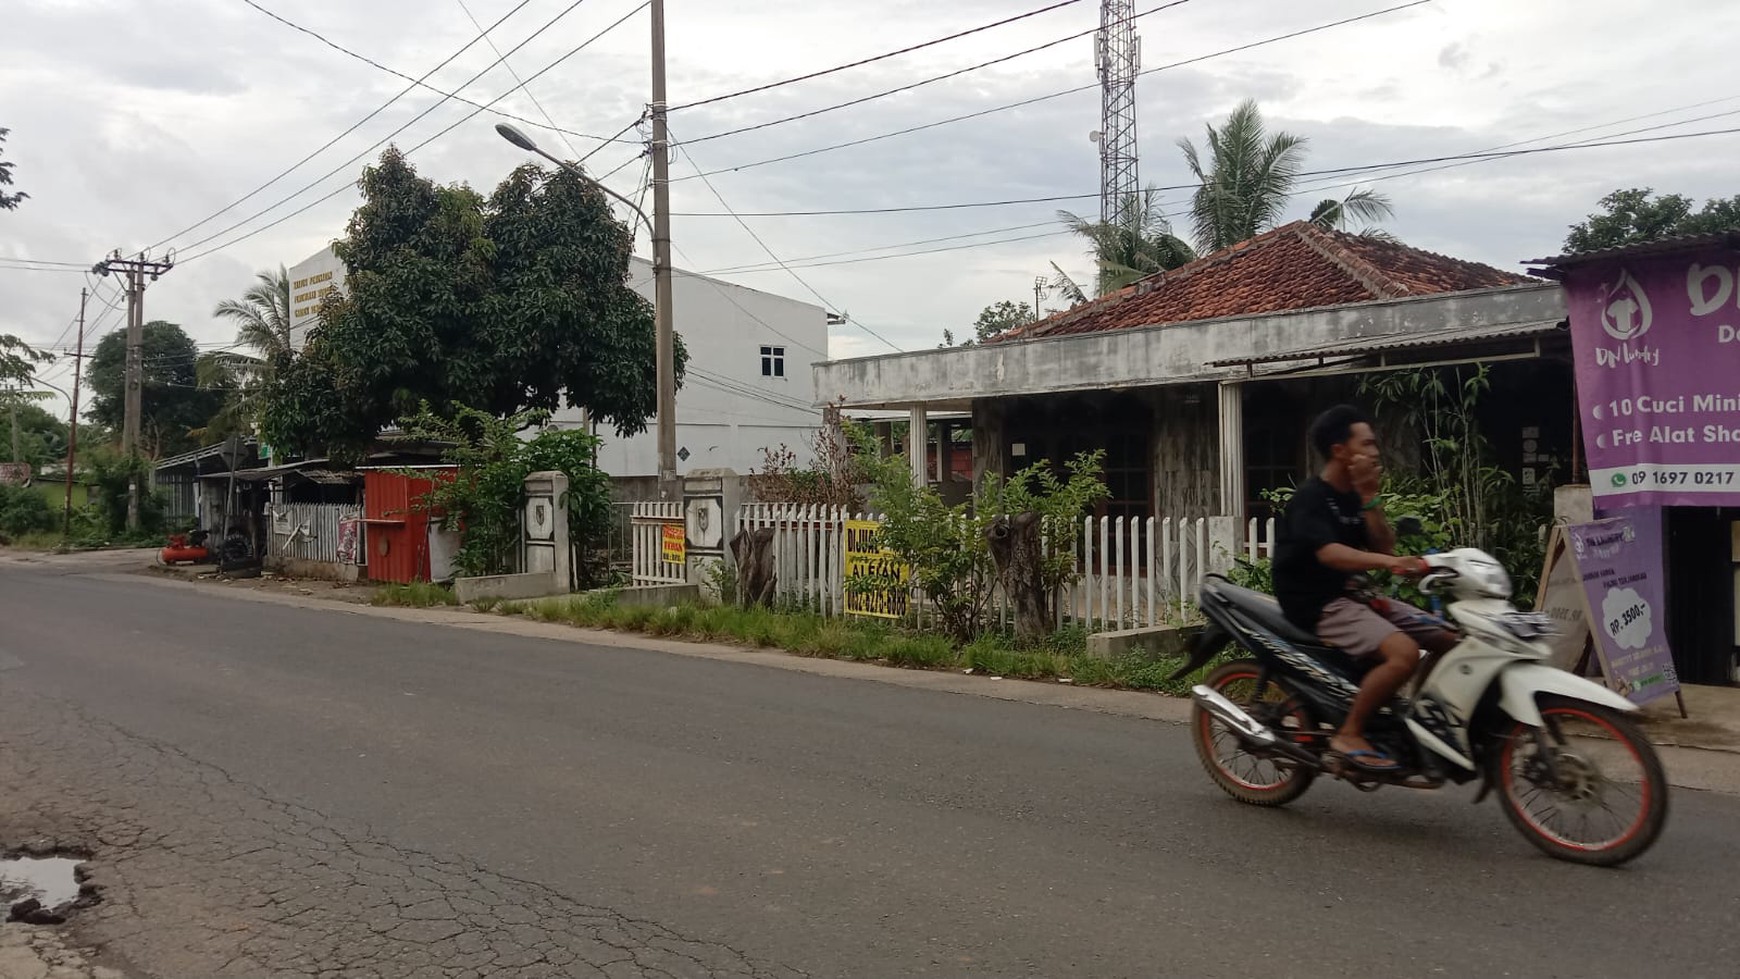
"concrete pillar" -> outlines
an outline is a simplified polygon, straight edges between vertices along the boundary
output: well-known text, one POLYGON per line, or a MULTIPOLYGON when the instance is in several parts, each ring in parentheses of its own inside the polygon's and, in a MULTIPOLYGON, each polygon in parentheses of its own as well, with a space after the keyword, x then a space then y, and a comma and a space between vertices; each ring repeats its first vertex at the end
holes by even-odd
POLYGON ((918 485, 922 487, 928 484, 928 414, 925 406, 920 405, 910 408, 910 425, 908 441, 908 456, 914 478, 918 485))
POLYGON ((683 492, 686 539, 686 567, 689 584, 698 586, 702 594, 715 601, 720 599, 716 568, 730 562, 729 543, 737 531, 741 480, 734 470, 727 468, 692 469, 685 478, 683 492))
POLYGON ((558 470, 531 473, 524 482, 526 499, 523 517, 525 560, 525 572, 530 573, 547 573, 552 576, 554 593, 568 593, 573 587, 572 562, 566 498, 569 485, 568 477, 558 470))
POLYGON ((1246 476, 1244 454, 1243 392, 1240 382, 1222 382, 1219 386, 1219 444, 1220 498, 1219 513, 1236 518, 1241 526, 1245 518, 1246 494, 1246 476))
POLYGON ((972 443, 974 488, 984 484, 987 476, 1004 477, 1005 426, 1003 408, 995 401, 979 400, 973 403, 972 414, 973 439, 972 443))

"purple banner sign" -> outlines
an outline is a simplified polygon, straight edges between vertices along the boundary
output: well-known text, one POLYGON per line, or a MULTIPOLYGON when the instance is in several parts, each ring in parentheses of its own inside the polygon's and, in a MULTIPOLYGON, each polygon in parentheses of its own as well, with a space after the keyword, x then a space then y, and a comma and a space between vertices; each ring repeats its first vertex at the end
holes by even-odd
POLYGON ((1728 249, 1594 265, 1570 270, 1565 278, 1581 415, 1592 491, 1599 507, 1649 505, 1740 506, 1740 255, 1728 249))
POLYGON ((1680 690, 1680 686, 1667 640, 1663 591, 1661 516, 1658 510, 1644 509, 1632 514, 1568 527, 1566 533, 1581 577, 1588 610, 1588 624, 1608 686, 1639 705, 1680 690))

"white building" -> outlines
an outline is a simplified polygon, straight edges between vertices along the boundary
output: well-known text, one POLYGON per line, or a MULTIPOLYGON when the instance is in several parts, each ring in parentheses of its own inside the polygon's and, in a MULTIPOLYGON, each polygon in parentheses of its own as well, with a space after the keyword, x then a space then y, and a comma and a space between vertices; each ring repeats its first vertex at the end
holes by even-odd
MULTIPOLYGON (((786 445, 799 454, 801 464, 821 416, 815 405, 813 365, 828 360, 828 318, 823 308, 677 269, 673 283, 673 324, 688 352, 686 375, 677 395, 678 470, 729 467, 741 473, 763 468, 765 449, 786 445)), ((346 269, 329 246, 290 269, 293 344, 299 350, 315 321, 318 302, 329 290, 343 290, 346 269)), ((655 423, 650 418, 647 432, 624 439, 603 427, 599 467, 618 479, 657 479, 657 444, 655 423)), ((629 272, 629 286, 651 302, 654 290, 651 261, 633 256, 629 272)), ((551 420, 556 427, 577 427, 585 423, 582 411, 562 408, 551 420)))
MULTIPOLYGON (((673 282, 673 322, 688 354, 686 373, 676 399, 678 470, 729 467, 741 473, 764 467, 764 449, 787 445, 807 464, 807 450, 821 417, 815 405, 813 365, 827 360, 827 314, 823 308, 677 269, 673 282)), ((657 478, 657 431, 650 419, 648 431, 623 440, 603 428, 599 466, 613 476, 657 478)), ((652 262, 636 257, 631 259, 629 286, 650 301, 653 296, 652 262)), ((564 408, 552 422, 570 427, 582 423, 581 412, 564 408)))

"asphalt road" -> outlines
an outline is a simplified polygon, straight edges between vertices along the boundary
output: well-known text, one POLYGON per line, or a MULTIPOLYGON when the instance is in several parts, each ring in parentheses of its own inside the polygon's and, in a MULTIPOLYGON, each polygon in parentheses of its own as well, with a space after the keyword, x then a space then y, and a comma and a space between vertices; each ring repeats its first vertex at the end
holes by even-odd
POLYGON ((1260 811, 1230 802, 1207 782, 1179 725, 653 652, 543 640, 247 602, 132 580, 0 568, 0 833, 34 832, 87 848, 112 897, 81 926, 145 975, 458 975, 462 974, 928 976, 1734 976, 1740 943, 1732 924, 1740 902, 1740 797, 1679 790, 1663 841, 1631 868, 1592 871, 1543 858, 1512 831, 1495 805, 1468 806, 1471 790, 1364 795, 1324 782, 1286 811, 1260 811))

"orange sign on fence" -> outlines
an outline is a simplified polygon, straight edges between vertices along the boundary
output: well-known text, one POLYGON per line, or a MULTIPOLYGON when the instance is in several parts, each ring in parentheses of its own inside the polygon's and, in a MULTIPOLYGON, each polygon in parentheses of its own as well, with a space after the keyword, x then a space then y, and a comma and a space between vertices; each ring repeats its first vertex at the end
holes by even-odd
POLYGON ((681 523, 665 523, 661 529, 661 557, 665 563, 686 564, 686 526, 681 523))

